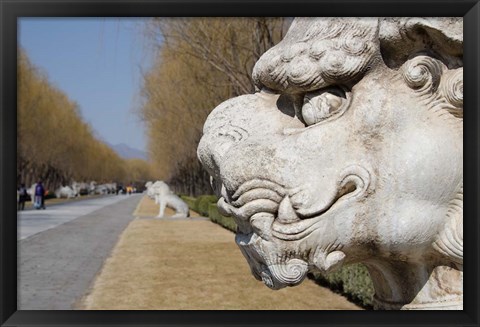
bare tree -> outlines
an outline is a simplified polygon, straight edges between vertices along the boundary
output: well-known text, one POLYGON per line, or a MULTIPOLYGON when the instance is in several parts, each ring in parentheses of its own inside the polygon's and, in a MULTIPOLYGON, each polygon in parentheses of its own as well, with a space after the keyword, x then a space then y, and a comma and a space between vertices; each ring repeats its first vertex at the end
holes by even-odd
POLYGON ((281 40, 286 30, 289 20, 282 18, 154 18, 146 23, 145 33, 157 51, 157 59, 150 71, 145 74, 142 92, 141 117, 146 123, 149 142, 148 146, 155 172, 160 179, 167 180, 183 193, 196 194, 211 192, 209 186, 209 178, 196 159, 196 151, 204 123, 211 110, 226 99, 243 94, 253 93, 255 89, 252 80, 251 75, 254 64, 263 53, 281 40))
MULTIPOLYGON (((121 181, 131 181, 135 178, 151 178, 149 169, 134 170, 135 176, 130 176, 131 169, 127 169, 127 162, 121 158, 107 145, 96 139, 90 126, 81 119, 80 111, 78 105, 72 101, 60 90, 52 85, 45 76, 31 63, 23 50, 19 50, 17 77, 17 109, 17 182, 23 182, 28 185, 35 182, 39 179, 43 179, 47 188, 54 189, 61 185, 67 184, 74 180, 121 181)), ((146 162, 138 165, 149 166, 146 162)))

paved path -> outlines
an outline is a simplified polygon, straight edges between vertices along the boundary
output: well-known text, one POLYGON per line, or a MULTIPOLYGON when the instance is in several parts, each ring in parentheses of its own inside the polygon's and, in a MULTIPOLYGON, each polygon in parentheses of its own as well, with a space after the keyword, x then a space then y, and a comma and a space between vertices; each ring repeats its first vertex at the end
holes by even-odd
POLYGON ((130 196, 115 196, 55 205, 43 210, 24 211, 19 216, 19 240, 17 246, 18 285, 17 304, 19 310, 69 310, 74 308, 75 304, 84 294, 100 269, 116 243, 119 235, 134 218, 132 215, 142 195, 132 195, 130 196))
POLYGON ((17 239, 21 240, 38 233, 55 227, 84 215, 88 214, 103 207, 120 201, 126 199, 127 195, 110 195, 105 197, 90 199, 80 200, 73 202, 67 202, 50 205, 46 202, 47 209, 41 210, 31 209, 23 211, 18 211, 17 228, 17 239))

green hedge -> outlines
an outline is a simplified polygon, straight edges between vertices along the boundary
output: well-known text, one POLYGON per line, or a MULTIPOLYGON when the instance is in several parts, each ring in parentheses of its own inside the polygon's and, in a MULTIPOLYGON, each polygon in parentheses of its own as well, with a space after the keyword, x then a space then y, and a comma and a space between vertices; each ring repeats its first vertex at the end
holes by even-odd
POLYGON ((218 198, 214 195, 203 195, 198 197, 195 206, 197 210, 195 210, 203 216, 208 217, 209 213, 209 205, 218 201, 218 198))
MULTIPOLYGON (((343 267, 339 271, 326 275, 315 273, 309 274, 309 278, 314 280, 318 284, 329 288, 344 295, 352 301, 363 307, 368 309, 372 308, 372 303, 374 291, 371 279, 366 267, 360 264, 355 264, 343 267)), ((188 205, 190 209, 210 218, 211 221, 233 232, 236 232, 237 226, 233 218, 224 216, 219 213, 216 203, 217 197, 210 195, 205 195, 196 199, 191 197, 180 196, 188 205)))
POLYGON ((209 217, 209 205, 211 204, 215 204, 218 200, 217 196, 211 195, 203 195, 198 197, 198 198, 191 197, 184 195, 180 195, 181 199, 185 201, 191 210, 192 210, 202 215, 202 216, 209 217))
POLYGON ((236 232, 237 228, 237 226, 233 218, 224 216, 219 213, 218 209, 216 204, 210 203, 208 209, 208 216, 212 221, 233 232, 236 232))
POLYGON ((183 195, 180 195, 181 199, 186 203, 191 210, 196 211, 198 211, 195 208, 195 204, 197 200, 196 198, 183 195))
POLYGON ((354 264, 346 266, 335 272, 325 275, 318 273, 309 274, 309 278, 313 279, 316 283, 329 288, 344 295, 352 301, 365 308, 372 309, 374 291, 373 284, 367 269, 363 264, 354 264))

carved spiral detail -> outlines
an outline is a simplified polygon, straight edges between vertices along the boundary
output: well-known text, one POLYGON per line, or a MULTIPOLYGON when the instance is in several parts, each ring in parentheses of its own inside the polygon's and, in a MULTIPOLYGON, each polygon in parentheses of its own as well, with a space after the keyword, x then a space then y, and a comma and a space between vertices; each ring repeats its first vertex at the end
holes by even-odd
POLYGON ((421 91, 430 91, 434 92, 438 87, 443 70, 443 65, 438 60, 425 56, 418 56, 406 62, 402 67, 402 74, 405 81, 410 88, 421 91))
POLYGON ((367 42, 363 39, 361 37, 355 36, 351 36, 353 37, 346 38, 343 40, 342 49, 343 49, 348 53, 352 54, 353 55, 359 55, 363 53, 367 48, 367 42))
POLYGON ((452 105, 457 108, 463 108, 463 68, 459 68, 449 74, 446 74, 443 78, 441 87, 441 91, 444 96, 448 102, 452 105))
POLYGON ((336 51, 331 51, 331 53, 323 57, 322 63, 324 79, 331 80, 333 81, 337 79, 346 78, 350 75, 355 73, 359 70, 357 66, 362 63, 361 61, 353 60, 348 61, 346 56, 344 52, 336 51), (351 65, 347 65, 348 62, 351 65), (352 65, 353 62, 356 65, 352 65))
POLYGON ((301 282, 305 277, 308 270, 308 265, 305 261, 298 259, 290 259, 287 263, 283 264, 277 264, 268 266, 274 280, 280 284, 285 286, 290 285, 295 285, 301 282))

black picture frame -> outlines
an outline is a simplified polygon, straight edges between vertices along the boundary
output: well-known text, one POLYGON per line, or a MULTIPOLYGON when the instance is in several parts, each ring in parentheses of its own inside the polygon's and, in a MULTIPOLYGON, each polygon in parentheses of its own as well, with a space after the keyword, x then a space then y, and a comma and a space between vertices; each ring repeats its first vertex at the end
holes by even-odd
POLYGON ((480 262, 478 237, 480 230, 478 210, 479 203, 478 180, 480 166, 478 161, 479 131, 479 72, 480 6, 477 0, 418 0, 414 1, 362 0, 313 1, 249 0, 174 0, 145 0, 141 1, 127 0, 102 1, 80 0, 63 1, 55 0, 0 0, 1 39, 0 43, 1 79, 0 97, 1 101, 0 120, 0 206, 1 210, 0 231, 0 326, 124 326, 185 326, 189 325, 208 326, 325 326, 479 326, 479 286, 477 282, 480 262), (141 17, 146 16, 179 16, 183 17, 204 16, 354 16, 370 17, 383 16, 464 16, 464 98, 464 148, 464 170, 467 177, 464 181, 464 232, 465 246, 464 311, 428 311, 422 312, 382 311, 267 311, 17 311, 17 266, 16 199, 13 191, 16 186, 16 69, 17 47, 17 18, 22 17, 141 17))

